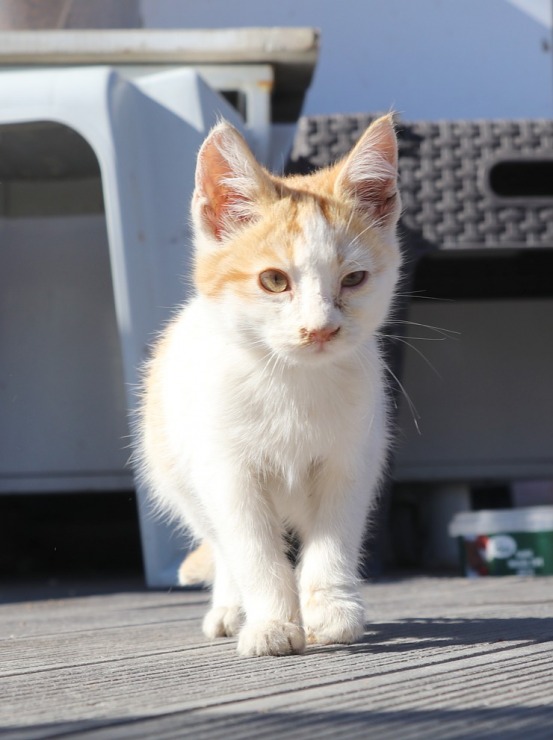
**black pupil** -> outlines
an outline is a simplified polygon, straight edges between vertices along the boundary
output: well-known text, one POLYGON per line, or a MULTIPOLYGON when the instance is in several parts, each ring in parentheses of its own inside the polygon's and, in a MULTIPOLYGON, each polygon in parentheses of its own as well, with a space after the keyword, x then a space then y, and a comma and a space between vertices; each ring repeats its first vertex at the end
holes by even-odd
POLYGON ((348 275, 345 280, 346 284, 351 285, 355 285, 361 282, 363 275, 362 271, 358 271, 348 275))

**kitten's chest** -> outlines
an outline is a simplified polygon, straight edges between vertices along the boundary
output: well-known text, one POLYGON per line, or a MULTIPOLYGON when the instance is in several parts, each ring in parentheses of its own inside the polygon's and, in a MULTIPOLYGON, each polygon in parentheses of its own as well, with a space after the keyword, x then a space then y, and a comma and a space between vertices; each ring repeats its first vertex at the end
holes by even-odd
POLYGON ((312 465, 313 461, 323 459, 336 452, 342 447, 358 424, 361 396, 356 382, 350 377, 346 380, 330 373, 315 375, 283 372, 279 378, 273 377, 268 381, 262 377, 250 377, 242 382, 242 390, 234 407, 233 440, 241 454, 256 466, 272 468, 286 475, 300 475, 312 465))

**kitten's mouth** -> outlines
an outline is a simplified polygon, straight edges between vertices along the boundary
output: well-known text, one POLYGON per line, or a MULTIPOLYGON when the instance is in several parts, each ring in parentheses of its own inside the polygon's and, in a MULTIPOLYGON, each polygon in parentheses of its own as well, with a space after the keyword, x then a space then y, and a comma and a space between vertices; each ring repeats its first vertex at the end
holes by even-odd
POLYGON ((315 354, 320 354, 329 351, 329 344, 326 340, 322 342, 313 342, 309 344, 315 354))

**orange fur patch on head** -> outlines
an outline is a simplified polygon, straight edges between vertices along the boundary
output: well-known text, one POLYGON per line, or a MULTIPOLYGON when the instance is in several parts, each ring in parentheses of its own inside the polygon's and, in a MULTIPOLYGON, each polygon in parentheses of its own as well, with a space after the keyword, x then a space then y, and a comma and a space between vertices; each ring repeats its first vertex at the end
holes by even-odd
POLYGON ((296 193, 284 192, 282 198, 272 204, 261 206, 259 219, 243 228, 233 237, 217 249, 196 255, 195 280, 198 289, 202 294, 214 298, 220 296, 225 289, 230 289, 244 297, 249 297, 258 290, 257 278, 260 272, 270 268, 280 269, 286 272, 293 261, 294 242, 301 232, 300 216, 301 206, 296 193))
MULTIPOLYGON (((376 271, 387 265, 389 258, 389 244, 382 240, 381 234, 373 228, 374 219, 362 211, 358 210, 350 200, 338 199, 335 193, 335 185, 343 166, 344 159, 336 164, 306 176, 291 176, 285 180, 286 184, 309 196, 316 202, 321 213, 325 219, 345 243, 354 243, 370 250, 376 271)), ((337 256, 338 262, 342 262, 342 253, 338 252, 337 256)))
MULTIPOLYGON (((332 189, 336 174, 326 170, 309 178, 302 178, 297 183, 302 188, 290 187, 297 184, 291 178, 278 182, 282 196, 278 201, 260 206, 259 220, 245 226, 231 238, 216 249, 196 254, 195 280, 198 290, 205 296, 217 298, 227 289, 246 299, 251 298, 258 290, 258 277, 260 272, 272 268, 288 272, 295 262, 294 250, 298 240, 305 232, 305 227, 314 217, 321 216, 344 243, 356 242, 372 251, 375 265, 384 264, 386 250, 367 228, 367 223, 349 204, 341 202, 332 196, 332 189)), ((336 259, 339 265, 343 260, 343 256, 337 245, 336 259)))
MULTIPOLYGON (((216 298, 229 288, 244 298, 252 297, 258 289, 259 272, 272 268, 286 272, 294 262, 294 247, 313 213, 320 214, 337 237, 336 260, 341 263, 340 242, 369 250, 375 269, 386 266, 390 245, 388 239, 378 230, 388 222, 394 227, 399 211, 398 200, 394 204, 388 197, 396 189, 395 166, 397 160, 395 138, 391 119, 384 117, 370 127, 350 154, 334 165, 305 176, 277 177, 260 168, 249 184, 258 189, 257 197, 252 189, 248 193, 251 213, 256 213, 250 220, 235 219, 234 229, 229 229, 224 237, 220 229, 211 228, 217 239, 217 246, 207 250, 198 250, 196 256, 195 279, 198 290, 205 296, 216 298)), ((227 179, 203 173, 203 180, 210 207, 220 206, 223 212, 227 203, 227 179)), ((211 151, 205 146, 204 160, 211 151)), ((256 173, 256 165, 251 164, 252 172, 256 173)))

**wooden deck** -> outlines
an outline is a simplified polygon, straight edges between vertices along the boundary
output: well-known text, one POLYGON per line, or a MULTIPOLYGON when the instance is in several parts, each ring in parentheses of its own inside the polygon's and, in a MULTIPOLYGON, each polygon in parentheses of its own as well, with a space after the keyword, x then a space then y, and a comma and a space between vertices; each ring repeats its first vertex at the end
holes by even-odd
POLYGON ((148 592, 139 588, 95 595, 53 598, 38 592, 3 588, 0 602, 0 738, 12 738, 194 738, 414 738, 553 738, 553 578, 502 578, 473 581, 457 578, 417 578, 392 580, 366 586, 367 626, 363 641, 350 647, 312 647, 304 655, 281 658, 239 659, 231 639, 207 643, 199 631, 208 596, 202 592, 148 592))

